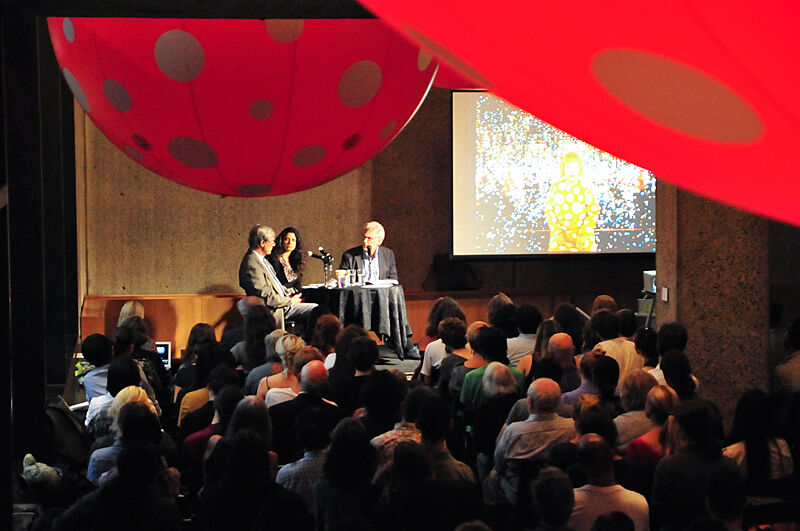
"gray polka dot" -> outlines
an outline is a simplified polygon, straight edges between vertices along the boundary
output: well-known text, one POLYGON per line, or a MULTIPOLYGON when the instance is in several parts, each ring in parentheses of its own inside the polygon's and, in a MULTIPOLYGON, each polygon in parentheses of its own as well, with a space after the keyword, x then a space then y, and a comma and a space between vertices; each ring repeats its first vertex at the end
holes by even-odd
POLYGON ((392 133, 396 127, 397 123, 396 121, 390 121, 390 122, 386 124, 379 134, 379 139, 384 139, 392 133))
POLYGON ((422 49, 420 49, 418 54, 417 63, 417 67, 419 71, 423 71, 428 68, 432 60, 432 56, 422 49))
POLYGON ((441 60, 459 72, 478 82, 481 87, 489 89, 493 86, 483 75, 467 63, 444 47, 411 27, 406 25, 404 29, 414 40, 424 45, 429 49, 441 60))
POLYGON ((63 74, 68 85, 74 96, 85 111, 85 112, 90 113, 91 109, 87 98, 80 84, 68 68, 63 68, 63 74))
POLYGON ((250 196, 264 195, 268 194, 271 190, 271 186, 263 184, 251 184, 240 186, 237 190, 239 194, 250 196))
POLYGON ((70 18, 65 18, 63 21, 62 26, 65 39, 70 43, 73 43, 75 39, 75 31, 74 26, 70 18))
POLYGON ((341 77, 338 86, 338 97, 342 104, 348 107, 353 108, 361 107, 370 101, 377 93, 380 88, 382 80, 382 74, 381 69, 375 62, 368 60, 363 60, 355 63, 348 68, 341 77))
POLYGON ((257 120, 263 120, 268 118, 272 115, 274 108, 270 101, 263 99, 257 99, 251 103, 248 110, 251 117, 257 120))
POLYGON ((133 147, 126 144, 123 148, 126 153, 133 158, 138 161, 141 161, 143 158, 142 154, 137 150, 133 147))
POLYGON ((311 145, 299 149, 292 157, 292 161, 295 166, 302 168, 314 165, 322 161, 326 155, 326 150, 323 146, 317 145, 311 145))
POLYGON ((135 134, 132 137, 133 142, 139 147, 145 150, 151 150, 151 145, 145 138, 139 135, 135 134))
POLYGON ((283 19, 279 20, 266 20, 266 29, 271 38, 280 43, 289 43, 298 39, 302 33, 305 22, 301 19, 283 19))
POLYGON ((131 98, 126 88, 120 83, 112 79, 107 79, 103 85, 103 90, 107 100, 116 109, 121 112, 126 112, 130 110, 132 106, 131 98))
POLYGON ((361 134, 356 133, 347 138, 343 143, 343 149, 348 150, 353 148, 361 142, 362 138, 361 134))
POLYGON ((156 63, 164 75, 173 80, 181 82, 193 81, 203 71, 205 59, 202 46, 196 38, 184 30, 171 30, 162 34, 158 39, 155 45, 154 52, 156 63))
POLYGON ((206 169, 211 168, 217 165, 217 157, 214 151, 209 145, 202 141, 191 137, 177 137, 169 141, 168 148, 171 155, 177 160, 190 168, 201 169, 206 169))

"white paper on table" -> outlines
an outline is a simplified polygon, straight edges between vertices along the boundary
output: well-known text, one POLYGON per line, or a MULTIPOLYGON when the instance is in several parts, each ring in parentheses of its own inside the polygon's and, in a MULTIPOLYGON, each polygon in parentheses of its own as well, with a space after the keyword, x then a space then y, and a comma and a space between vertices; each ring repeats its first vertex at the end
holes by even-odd
POLYGON ((371 288, 384 287, 390 287, 399 284, 398 280, 392 279, 379 279, 375 280, 372 280, 367 283, 365 287, 371 288))

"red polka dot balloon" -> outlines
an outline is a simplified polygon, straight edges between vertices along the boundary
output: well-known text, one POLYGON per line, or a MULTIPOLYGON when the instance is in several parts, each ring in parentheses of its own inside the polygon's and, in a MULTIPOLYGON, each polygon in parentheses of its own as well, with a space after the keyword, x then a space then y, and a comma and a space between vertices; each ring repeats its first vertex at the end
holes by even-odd
POLYGON ((222 20, 49 18, 50 35, 65 78, 76 99, 105 136, 133 159, 159 175, 193 188, 224 195, 255 196, 287 194, 316 186, 361 165, 388 144, 412 117, 428 90, 437 65, 429 56, 379 20, 222 20))
POLYGON ((656 2, 634 2, 621 0, 553 2, 506 0, 427 1, 423 10, 414 2, 395 0, 360 0, 367 8, 419 42, 440 59, 480 85, 546 121, 621 158, 652 170, 656 175, 688 189, 756 213, 800 225, 797 197, 800 193, 800 173, 796 159, 800 134, 800 38, 797 27, 800 16, 800 1, 755 2, 742 0, 667 0, 656 2))

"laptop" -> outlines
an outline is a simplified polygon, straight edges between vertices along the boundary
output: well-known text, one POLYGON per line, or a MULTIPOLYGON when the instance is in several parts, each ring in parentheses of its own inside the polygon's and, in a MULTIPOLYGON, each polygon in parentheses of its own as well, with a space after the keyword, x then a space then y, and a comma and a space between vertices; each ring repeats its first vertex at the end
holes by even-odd
POLYGON ((155 344, 157 353, 160 357, 166 369, 171 369, 171 342, 167 341, 156 341, 155 344))

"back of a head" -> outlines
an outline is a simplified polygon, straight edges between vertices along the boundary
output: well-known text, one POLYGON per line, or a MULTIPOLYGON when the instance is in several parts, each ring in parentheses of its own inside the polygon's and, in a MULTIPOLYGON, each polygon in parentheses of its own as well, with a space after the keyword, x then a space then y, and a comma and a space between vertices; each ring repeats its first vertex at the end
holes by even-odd
POLYGON ((216 452, 224 449, 221 454, 223 458, 221 483, 229 499, 238 501, 255 492, 264 492, 271 482, 270 470, 269 444, 255 431, 248 429, 244 429, 234 434, 227 436, 218 443, 216 452))
POLYGON ((248 235, 248 246, 250 250, 257 249, 259 248, 261 242, 275 238, 275 231, 270 227, 265 225, 255 224, 251 229, 248 235))
POLYGON ((361 400, 370 416, 393 419, 399 417, 401 406, 408 390, 408 383, 388 370, 376 370, 367 376, 360 390, 361 400))
POLYGON ((592 433, 588 433, 581 436, 577 444, 577 457, 578 461, 585 472, 590 483, 595 479, 607 474, 612 470, 613 464, 613 452, 607 441, 603 437, 598 434, 592 433))
POLYGON ((658 425, 662 425, 666 422, 670 415, 673 415, 679 403, 679 398, 673 389, 666 385, 656 385, 648 392, 645 410, 648 416, 658 425))
MULTIPOLYGON (((756 454, 761 454, 762 460, 767 460, 769 440, 775 435, 772 421, 773 417, 772 413, 775 409, 770 399, 763 391, 756 389, 751 389, 742 394, 736 406, 731 434, 729 439, 730 443, 745 441, 746 445, 746 453, 748 465, 756 454)), ((757 473, 748 466, 749 475, 752 479, 757 473)))
POLYGON ((399 443, 395 449, 393 460, 393 481, 417 481, 430 479, 432 474, 429 460, 426 454, 424 447, 418 443, 411 441, 404 441, 399 443))
POLYGON ((684 351, 688 341, 688 334, 686 328, 682 325, 676 322, 670 322, 664 324, 659 328, 657 340, 657 348, 659 356, 664 356, 668 351, 673 350, 684 351))
POLYGON ((560 400, 561 392, 560 386, 554 380, 547 378, 540 378, 533 381, 528 389, 527 396, 532 402, 535 413, 552 413, 556 411, 560 400))
POLYGON ((113 396, 123 389, 129 386, 138 386, 141 381, 140 369, 136 361, 126 357, 118 357, 113 358, 109 364, 107 383, 107 391, 113 396))
POLYGON ((118 419, 120 411, 125 404, 133 402, 145 403, 151 411, 155 412, 155 409, 146 392, 143 388, 135 385, 131 385, 122 389, 115 395, 109 410, 109 416, 114 420, 118 419))
POLYGON ((117 326, 121 326, 128 318, 135 316, 139 317, 143 319, 145 316, 145 309, 141 302, 133 300, 129 300, 124 303, 120 310, 119 317, 118 316, 117 326))
POLYGON ((563 376, 564 369, 561 364, 551 357, 547 357, 535 362, 532 369, 533 377, 534 380, 541 378, 548 378, 559 383, 563 376))
POLYGON ((629 373, 624 376, 620 385, 620 395, 623 408, 627 411, 643 410, 646 403, 648 394, 651 389, 657 385, 656 379, 648 372, 642 369, 638 369, 629 373))
POLYGON ((785 342, 785 346, 790 352, 794 352, 800 350, 800 317, 796 317, 792 322, 787 330, 785 342))
POLYGON ((287 335, 286 331, 280 328, 277 328, 265 336, 264 340, 265 346, 265 354, 268 361, 273 361, 278 356, 276 350, 276 345, 279 339, 285 335, 287 335))
POLYGON ((691 400, 678 405, 676 419, 683 433, 688 440, 690 444, 694 445, 701 453, 708 457, 717 457, 721 452, 720 443, 714 433, 714 415, 709 405, 702 401, 691 400))
POLYGON ((319 304, 310 311, 305 325, 305 329, 302 337, 306 343, 311 343, 316 323, 321 316, 332 314, 331 310, 323 304, 319 304))
POLYGON ((574 505, 574 495, 573 486, 567 474, 558 468, 550 466, 541 470, 533 483, 531 491, 533 504, 543 524, 554 528, 566 526, 572 513, 574 505))
POLYGON ((616 313, 618 309, 615 299, 609 295, 599 295, 594 299, 590 314, 593 316, 597 311, 604 310, 608 310, 614 313, 616 313))
POLYGON ((123 444, 135 442, 144 442, 148 443, 159 444, 161 439, 161 427, 157 416, 146 404, 139 402, 127 402, 120 410, 117 421, 121 435, 120 438, 123 444))
POLYGON ((499 362, 493 361, 487 367, 482 378, 482 383, 483 393, 486 399, 490 399, 516 393, 516 381, 509 367, 499 362))
POLYGON ((324 358, 321 352, 316 348, 311 346, 307 346, 295 354, 292 361, 291 372, 299 377, 304 366, 312 361, 324 361, 324 358))
POLYGON ((598 516, 592 528, 592 531, 635 531, 635 526, 633 520, 625 513, 621 511, 612 511, 598 516))
POLYGON ((516 322, 520 333, 529 334, 534 334, 543 319, 541 312, 535 306, 527 304, 519 307, 516 312, 516 322))
POLYGON ((244 397, 242 390, 238 386, 232 385, 228 385, 218 391, 213 402, 214 412, 220 415, 220 423, 221 433, 225 433, 230 423, 230 421, 237 406, 244 397))
POLYGON ((494 323, 494 319, 496 314, 498 310, 504 306, 508 305, 513 304, 512 299, 505 294, 501 292, 495 295, 489 300, 488 305, 488 317, 489 323, 494 323))
POLYGON ((102 334, 92 334, 82 341, 81 348, 81 352, 84 358, 90 363, 96 367, 100 367, 106 365, 110 362, 113 352, 113 344, 111 340, 102 334))
POLYGON ((632 338, 638 325, 636 316, 633 311, 626 309, 622 309, 617 312, 617 316, 619 321, 619 332, 622 337, 632 338))
POLYGON ((558 332, 551 336, 548 343, 548 347, 549 355, 563 366, 572 365, 574 364, 574 353, 575 351, 571 336, 569 334, 562 332, 558 332))
POLYGON ((659 362, 658 343, 658 333, 654 328, 639 327, 635 332, 633 337, 636 350, 645 358, 645 365, 653 367, 659 362))
POLYGON ((126 354, 135 346, 135 333, 131 328, 123 326, 118 326, 112 333, 112 338, 114 349, 114 356, 120 356, 126 354))
POLYGON ((302 391, 314 394, 320 395, 327 385, 328 381, 328 372, 323 362, 316 360, 306 364, 301 371, 300 378, 301 387, 302 391))
POLYGON ((451 351, 457 350, 465 347, 467 342, 467 327, 465 321, 456 317, 448 317, 440 322, 438 327, 437 334, 447 348, 451 351))
POLYGON ((139 347, 150 339, 151 332, 150 328, 143 318, 135 315, 124 320, 120 326, 130 328, 134 335, 134 343, 136 347, 139 347))
POLYGON ((435 392, 428 386, 419 386, 410 390, 407 395, 403 405, 403 418, 407 421, 413 423, 417 421, 421 408, 428 399, 435 396, 435 392))
POLYGON ((356 370, 364 372, 371 370, 379 358, 379 353, 377 345, 372 339, 366 338, 357 338, 352 341, 346 354, 355 367, 356 370))
MULTIPOLYGON (((124 445, 117 457, 118 482, 135 498, 146 495, 162 467, 162 458, 157 444, 143 441, 137 441, 124 445)), ((124 499, 115 501, 124 503, 124 499)))
POLYGON ((361 422, 352 418, 344 418, 337 425, 333 431, 330 447, 324 465, 325 476, 332 481, 349 486, 365 484, 370 482, 375 471, 377 454, 370 442, 369 435, 361 422))
POLYGON ((692 377, 691 367, 688 358, 682 351, 676 350, 671 350, 663 354, 660 365, 662 370, 667 384, 675 390, 680 398, 684 399, 694 394, 696 385, 692 377))
POLYGON ((218 343, 209 343, 200 345, 197 351, 197 362, 196 364, 197 370, 194 384, 196 389, 202 388, 207 386, 210 373, 213 369, 221 364, 232 366, 235 362, 231 353, 225 351, 218 343))
POLYGON ((326 447, 330 441, 330 417, 323 412, 321 408, 315 407, 310 407, 301 412, 297 419, 297 438, 306 451, 311 451, 320 450, 326 447))
POLYGON ((553 318, 559 322, 564 332, 568 333, 572 337, 574 346, 579 349, 582 343, 582 333, 586 320, 583 315, 579 312, 575 306, 567 302, 562 302, 555 310, 553 318))
POLYGON ((285 334, 276 341, 276 353, 280 358, 284 367, 289 369, 292 367, 294 360, 294 356, 304 349, 306 346, 306 342, 300 337, 293 334, 285 334))
POLYGON ((484 328, 489 326, 486 322, 482 321, 474 321, 468 325, 467 330, 466 339, 472 351, 477 352, 476 348, 477 344, 477 340, 479 332, 484 328))
POLYGON ((498 361, 508 365, 507 352, 507 342, 505 334, 499 328, 492 326, 482 328, 478 332, 473 346, 474 351, 479 354, 488 361, 498 361))
POLYGON ((437 337, 438 327, 439 323, 443 320, 450 317, 456 317, 466 322, 466 317, 463 311, 456 301, 450 297, 441 297, 434 302, 429 313, 425 332, 427 336, 432 338, 437 337))
POLYGON ((334 350, 337 337, 342 328, 341 322, 334 314, 327 314, 319 317, 315 325, 313 334, 311 344, 318 349, 324 354, 326 354, 334 350))
POLYGON ((517 307, 512 304, 501 306, 495 313, 493 319, 491 322, 492 325, 502 330, 504 334, 507 338, 517 337, 519 333, 517 325, 517 307))
POLYGON ((423 441, 426 442, 437 442, 445 439, 447 435, 452 416, 448 405, 440 396, 434 396, 426 401, 422 406, 416 423, 421 432, 423 441))
POLYGON ((211 392, 216 396, 225 386, 234 386, 239 387, 240 381, 239 373, 227 364, 222 363, 213 368, 209 373, 207 381, 207 386, 211 392))
POLYGON ((616 448, 617 445, 618 431, 611 415, 603 406, 598 404, 581 410, 580 418, 576 421, 576 429, 580 434, 585 435, 591 433, 596 434, 603 438, 611 449, 616 448))
POLYGON ((245 323, 245 327, 246 343, 244 365, 248 370, 264 363, 266 360, 265 336, 277 328, 276 320, 270 309, 265 306, 253 305, 248 308, 245 323))
POLYGON ((592 364, 592 381, 597 388, 602 399, 607 399, 613 396, 618 383, 619 375, 619 363, 614 359, 608 356, 598 356, 592 364))
POLYGON ((226 436, 230 437, 243 430, 250 430, 256 433, 260 436, 267 447, 271 446, 273 438, 272 426, 268 408, 265 401, 255 396, 248 396, 241 399, 238 403, 235 408, 226 432, 226 436))
POLYGON ((592 352, 590 352, 583 355, 580 361, 580 372, 583 378, 588 381, 591 381, 592 375, 592 371, 593 365, 602 355, 592 352))
POLYGON ((551 337, 556 334, 561 332, 561 328, 559 323, 553 319, 546 319, 548 320, 543 320, 537 328, 534 349, 534 354, 538 355, 537 360, 549 354, 549 342, 551 337))
POLYGON ((602 340, 609 340, 619 337, 620 328, 619 323, 619 319, 614 311, 602 309, 592 314, 590 322, 591 326, 602 340))

